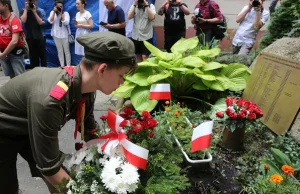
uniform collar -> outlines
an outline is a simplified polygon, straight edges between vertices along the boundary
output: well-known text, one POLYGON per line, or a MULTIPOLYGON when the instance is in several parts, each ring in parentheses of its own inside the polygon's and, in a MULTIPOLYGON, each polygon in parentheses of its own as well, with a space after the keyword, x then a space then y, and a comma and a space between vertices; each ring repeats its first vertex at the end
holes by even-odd
POLYGON ((74 71, 73 92, 73 97, 74 101, 79 102, 82 97, 81 89, 82 77, 81 72, 80 65, 78 65, 74 67, 74 71))

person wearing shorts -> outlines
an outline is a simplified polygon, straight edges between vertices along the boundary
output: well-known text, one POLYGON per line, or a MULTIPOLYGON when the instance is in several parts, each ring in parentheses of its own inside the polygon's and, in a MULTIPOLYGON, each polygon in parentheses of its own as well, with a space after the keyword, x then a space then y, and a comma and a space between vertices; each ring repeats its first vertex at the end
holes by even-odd
POLYGON ((147 41, 152 44, 153 32, 153 21, 155 18, 156 13, 155 8, 155 7, 152 3, 148 3, 148 1, 144 0, 143 3, 138 3, 138 0, 135 0, 133 5, 130 8, 128 14, 128 18, 129 20, 133 18, 134 21, 132 35, 132 39, 134 43, 135 47, 135 52, 137 57, 137 61, 140 62, 148 58, 150 54, 148 50, 144 45, 143 41, 147 41))
POLYGON ((23 48, 24 44, 21 39, 22 36, 24 36, 22 26, 18 18, 13 14, 11 4, 9 0, 0 0, 0 58, 0 62, 5 75, 6 76, 10 76, 12 78, 25 72, 24 54, 24 50, 23 48))

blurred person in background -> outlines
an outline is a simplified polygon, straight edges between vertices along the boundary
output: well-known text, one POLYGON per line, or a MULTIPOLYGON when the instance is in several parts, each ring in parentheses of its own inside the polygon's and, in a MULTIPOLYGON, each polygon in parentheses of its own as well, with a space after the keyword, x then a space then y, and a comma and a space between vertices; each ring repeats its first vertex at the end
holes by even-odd
POLYGON ((62 0, 57 0, 56 2, 55 0, 55 5, 49 16, 48 21, 51 25, 52 23, 51 36, 52 36, 56 46, 61 67, 65 66, 65 58, 66 60, 67 67, 71 65, 71 56, 69 46, 68 36, 71 31, 70 30, 69 21, 70 23, 70 17, 68 12, 64 11, 63 5, 64 5, 62 0))
POLYGON ((143 41, 147 41, 152 44, 153 42, 153 21, 155 18, 156 13, 155 8, 155 7, 151 2, 149 5, 148 1, 144 0, 135 0, 133 4, 130 8, 128 14, 128 18, 129 20, 133 18, 134 20, 132 35, 132 39, 135 45, 135 52, 137 57, 137 61, 140 62, 148 58, 150 54, 150 52, 145 46, 143 42, 143 41))
POLYGON ((165 48, 167 52, 171 52, 171 48, 176 42, 182 38, 185 38, 186 32, 186 28, 185 15, 189 15, 190 13, 186 4, 181 2, 180 0, 167 0, 158 11, 158 15, 165 15, 164 24, 164 29, 165 39, 164 48, 165 48))
POLYGON ((125 14, 122 8, 119 6, 115 4, 114 0, 104 0, 104 4, 108 10, 108 17, 107 24, 105 25, 100 25, 105 28, 112 32, 113 32, 126 36, 126 32, 125 27, 126 27, 125 14))
MULTIPOLYGON (((94 27, 93 22, 92 16, 90 12, 84 9, 87 5, 87 1, 85 0, 76 0, 76 7, 79 12, 78 11, 75 18, 73 21, 77 30, 76 29, 75 39, 81 35, 83 35, 89 33, 92 28, 94 27)), ((84 47, 80 45, 76 40, 75 43, 75 54, 80 56, 84 56, 84 47)))

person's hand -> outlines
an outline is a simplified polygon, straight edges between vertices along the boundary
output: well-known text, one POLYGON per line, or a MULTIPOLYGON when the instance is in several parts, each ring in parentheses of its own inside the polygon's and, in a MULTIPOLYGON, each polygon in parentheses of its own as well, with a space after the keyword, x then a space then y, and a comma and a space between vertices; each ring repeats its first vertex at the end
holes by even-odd
POLYGON ((202 18, 196 18, 196 21, 199 23, 206 23, 206 19, 202 18))
POLYGON ((54 12, 57 12, 58 11, 56 7, 56 5, 53 9, 54 12))
POLYGON ((27 2, 25 2, 25 8, 24 8, 27 12, 30 8, 29 7, 29 3, 27 2))
POLYGON ((105 25, 102 25, 102 27, 106 29, 110 29, 111 27, 111 25, 109 24, 105 25))
POLYGON ((147 1, 145 0, 144 0, 143 5, 145 6, 149 5, 147 1))
POLYGON ((7 60, 7 56, 3 55, 2 51, 1 53, 0 51, 0 59, 3 60, 7 60))
POLYGON ((138 3, 138 0, 135 0, 134 2, 134 6, 135 4, 137 7, 138 3))
POLYGON ((36 7, 33 3, 33 8, 31 9, 33 13, 36 13, 37 9, 36 11, 36 7))
POLYGON ((82 24, 80 24, 77 22, 75 22, 75 27, 77 28, 81 28, 82 26, 82 24))
POLYGON ((250 0, 249 3, 248 7, 250 10, 253 6, 252 7, 253 0, 250 0))

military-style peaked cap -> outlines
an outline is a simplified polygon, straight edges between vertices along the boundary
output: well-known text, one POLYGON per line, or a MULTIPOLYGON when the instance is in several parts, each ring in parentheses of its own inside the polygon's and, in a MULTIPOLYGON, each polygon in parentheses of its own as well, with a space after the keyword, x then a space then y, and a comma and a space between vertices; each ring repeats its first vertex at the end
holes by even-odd
POLYGON ((94 61, 113 63, 123 65, 130 65, 135 66, 136 64, 135 49, 134 45, 132 41, 126 37, 116 33, 110 32, 93 32, 83 35, 79 36, 76 40, 84 47, 85 58, 94 61))

